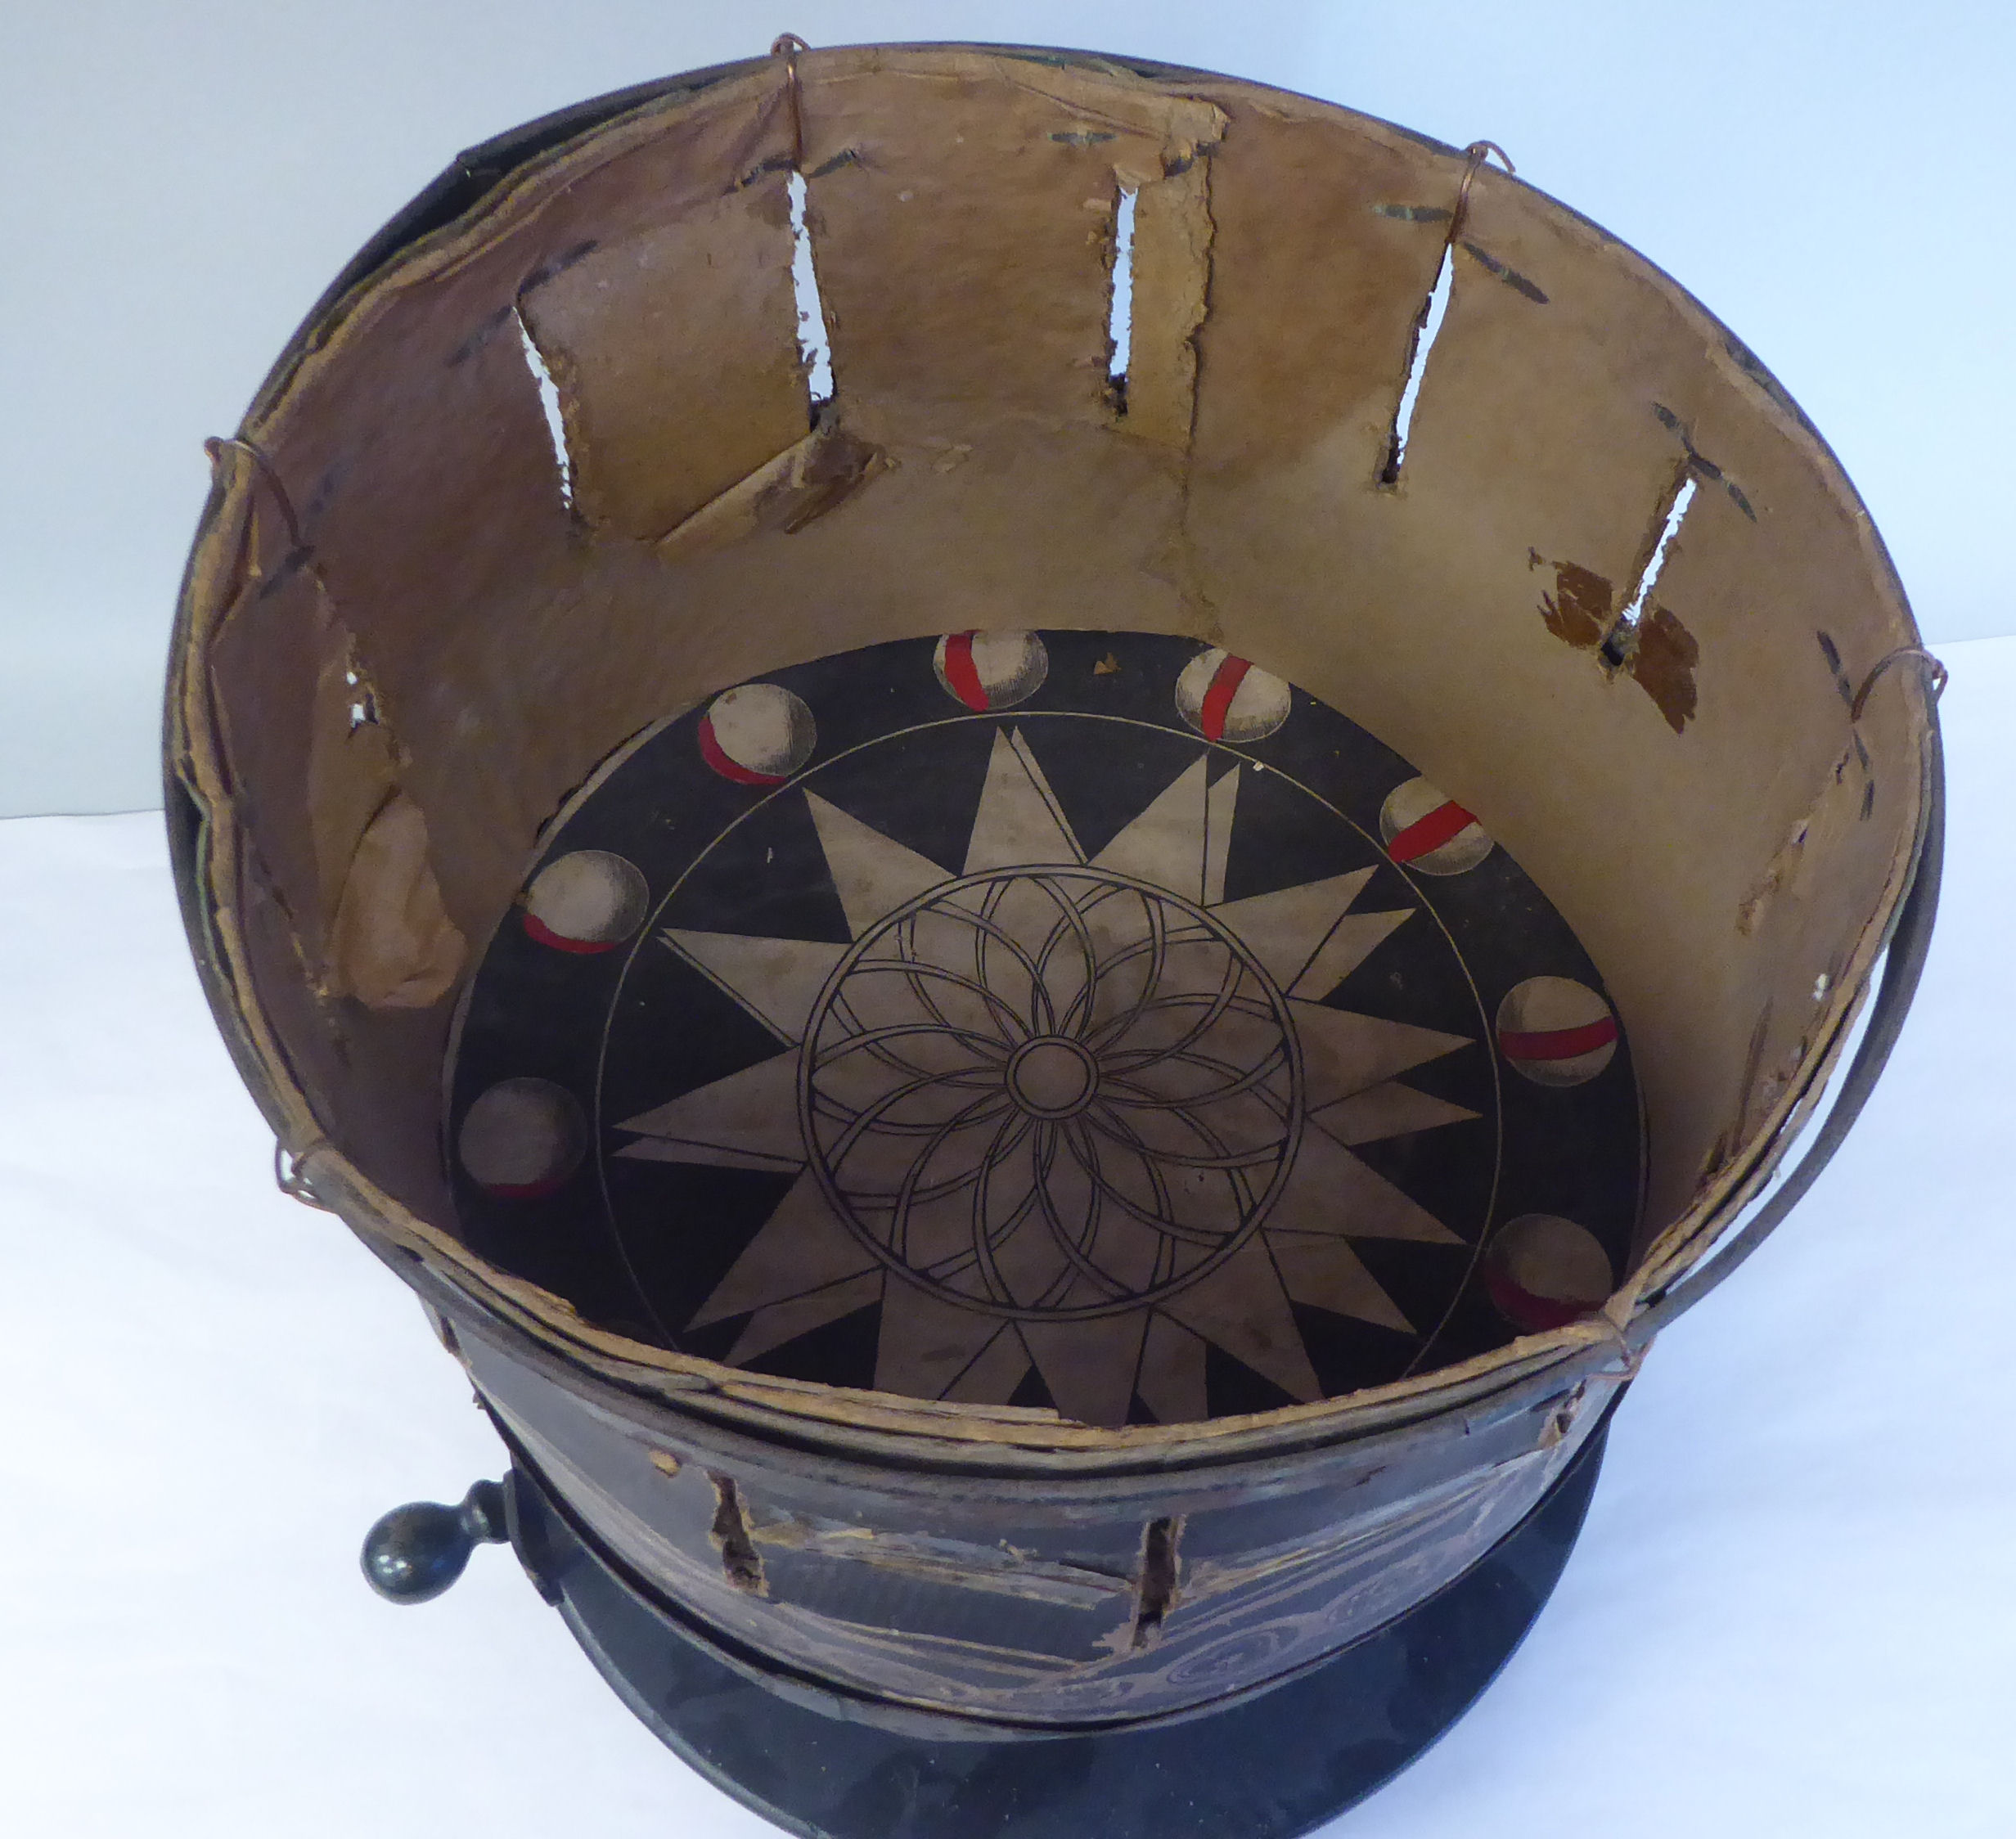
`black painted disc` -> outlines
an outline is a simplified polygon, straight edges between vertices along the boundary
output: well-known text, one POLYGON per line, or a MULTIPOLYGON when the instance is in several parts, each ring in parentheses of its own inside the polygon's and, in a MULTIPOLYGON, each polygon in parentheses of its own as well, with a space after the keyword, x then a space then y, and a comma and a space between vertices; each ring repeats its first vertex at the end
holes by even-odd
POLYGON ((590 1320, 682 1351, 788 1377, 976 1403, 1051 1407, 1089 1423, 1187 1421, 1336 1395, 1456 1361, 1596 1306, 1624 1268, 1642 1188, 1640 1107, 1627 1049, 1600 978, 1564 922, 1472 815, 1343 715, 1246 662, 1172 636, 1001 632, 887 644, 778 672, 655 728, 604 767, 551 831, 470 987, 452 1060, 448 1151, 464 1230, 480 1253, 569 1297, 590 1320))

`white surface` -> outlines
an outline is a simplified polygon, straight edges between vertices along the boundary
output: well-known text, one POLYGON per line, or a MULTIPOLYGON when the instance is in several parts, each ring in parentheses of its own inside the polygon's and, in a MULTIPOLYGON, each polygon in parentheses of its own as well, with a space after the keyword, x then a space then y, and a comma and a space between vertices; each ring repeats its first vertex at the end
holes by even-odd
MULTIPOLYGON (((181 938, 157 819, 148 816, 0 823, 0 1410, 7 1486, 0 1530, 0 1831, 66 1839, 437 1838, 444 1832, 719 1839, 770 1830, 686 1771, 624 1711, 503 1551, 484 1549, 453 1592, 424 1609, 381 1605, 357 1574, 357 1542, 378 1512, 407 1498, 448 1498, 502 1467, 500 1450, 409 1297, 335 1221, 279 1198, 269 1180, 270 1142, 212 1029, 181 938)), ((2016 697, 2015 639, 1953 647, 1946 712, 1952 786, 1946 897, 1929 969, 1890 1072, 1845 1149, 1794 1217, 1728 1286, 1660 1343, 1621 1414, 1586 1534, 1537 1632, 1483 1702, 1424 1762, 1337 1828, 1350 1839, 1628 1832, 1635 1838, 2005 1839, 2016 1826, 2007 1737, 2016 1702, 2009 1314, 2016 1257, 2006 1223, 2016 973, 2007 946, 2016 776, 2000 735, 2016 697)))
POLYGON ((1525 177, 1632 242, 1699 295, 1771 364, 1834 444, 1865 494, 1933 641, 2016 632, 2005 569, 2006 430, 2016 422, 2016 372, 2005 348, 2016 243, 1991 232, 2016 53, 2016 9, 1995 0, 1697 0, 1683 9, 1599 0, 781 0, 771 12, 654 0, 353 0, 337 7, 241 0, 98 0, 8 8, 0 62, 0 323, 9 357, 0 482, 0 814, 155 806, 156 690, 179 572, 208 483, 201 438, 229 431, 299 320, 357 248, 465 146, 587 96, 684 69, 758 54, 787 25, 816 43, 960 38, 1089 47, 1231 71, 1346 103, 1460 145, 1486 136, 1508 147, 1525 177))

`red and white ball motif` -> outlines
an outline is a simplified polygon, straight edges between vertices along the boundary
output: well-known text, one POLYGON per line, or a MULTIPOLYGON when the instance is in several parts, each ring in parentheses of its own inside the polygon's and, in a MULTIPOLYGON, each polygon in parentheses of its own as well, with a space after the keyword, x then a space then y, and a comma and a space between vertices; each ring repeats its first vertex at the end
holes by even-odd
POLYGON ((537 1199, 556 1192, 578 1166, 588 1144, 586 1122, 576 1099, 562 1087, 535 1077, 520 1077, 505 1080, 488 1088, 471 1104, 463 1119, 457 1138, 458 1155, 469 1176, 488 1194, 503 1199, 537 1199))
POLYGON ((540 870, 526 890, 524 928, 535 942, 570 954, 592 955, 610 951, 633 934, 644 919, 649 900, 649 889, 641 870, 621 856, 600 850, 582 850, 560 857, 540 870))
POLYGON ((1216 648, 1204 650, 1185 666, 1177 680, 1175 703, 1184 722, 1209 740, 1250 744, 1271 735, 1285 723, 1290 711, 1292 691, 1284 680, 1216 648))
POLYGON ((941 636, 934 653, 934 666, 942 686, 969 709, 979 713, 1015 706, 1035 693, 1047 677, 1047 654, 1040 638, 1034 632, 968 631, 941 636))
POLYGON ((817 740, 812 712, 798 696, 780 686, 758 682, 739 686, 715 698, 699 725, 699 744, 704 760, 715 772, 740 785, 770 786, 784 783, 809 758, 817 740))
POLYGON ((1499 1007, 1496 1023, 1498 1047, 1512 1066, 1528 1078, 1546 1087, 1568 1087, 1584 1083, 1601 1073, 1614 1055, 1619 1031, 1612 1011, 1598 992, 1573 980, 1542 975, 1522 982, 1508 993, 1499 1007))
POLYGON ((1434 876, 1453 875, 1478 866, 1492 851, 1493 841, 1471 813, 1447 797, 1426 779, 1416 777, 1400 785, 1386 798, 1379 815, 1380 834, 1391 860, 1415 871, 1434 876))
POLYGON ((1612 1292, 1613 1279, 1609 1255, 1591 1232, 1575 1222, 1558 1216, 1535 1213, 1517 1216, 1501 1227, 1486 1251, 1483 1268, 1487 1292, 1496 1310, 1515 1327, 1527 1333, 1543 1332, 1568 1325, 1600 1307, 1612 1292))

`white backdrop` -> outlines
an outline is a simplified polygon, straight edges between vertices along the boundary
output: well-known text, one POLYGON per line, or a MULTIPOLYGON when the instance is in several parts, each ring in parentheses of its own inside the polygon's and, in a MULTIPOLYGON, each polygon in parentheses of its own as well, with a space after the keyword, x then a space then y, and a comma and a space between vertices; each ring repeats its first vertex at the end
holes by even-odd
POLYGON ((559 106, 655 75, 759 52, 786 26, 816 43, 956 38, 1087 46, 1222 69, 1339 101, 1460 144, 1488 136, 1509 149, 1523 176, 1601 222, 1683 280, 1771 364, 1838 449, 1867 499, 1934 641, 2016 631, 2004 562, 2008 430, 2016 425, 2016 373, 2006 344, 2016 257, 1996 225, 2016 63, 2016 9, 1995 0, 1698 0, 1682 8, 1597 0, 778 0, 776 13, 658 0, 74 0, 65 6, 16 1, 0 34, 0 336, 7 410, 0 440, 0 813, 124 809, 158 804, 155 704, 171 604, 207 476, 200 438, 230 429, 295 325, 353 251, 461 148, 559 106))

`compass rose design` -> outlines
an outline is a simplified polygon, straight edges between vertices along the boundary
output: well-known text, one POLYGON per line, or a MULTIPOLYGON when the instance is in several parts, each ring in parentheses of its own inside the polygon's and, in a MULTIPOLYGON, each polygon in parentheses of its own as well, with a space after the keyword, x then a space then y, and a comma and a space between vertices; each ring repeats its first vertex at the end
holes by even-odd
POLYGON ((775 1055, 621 1122, 627 1158, 794 1171, 777 1208, 686 1327, 749 1317, 726 1358, 742 1364, 825 1324, 880 1302, 876 1388, 929 1398, 1006 1403, 1033 1365, 1062 1413, 1089 1423, 1122 1423, 1136 1393, 1164 1422, 1205 1416, 1206 1343, 1216 1344, 1299 1401, 1322 1395, 1292 1307, 1297 1302, 1408 1334, 1420 1333, 1352 1248, 1366 1239, 1460 1248, 1464 1239, 1355 1155, 1352 1146, 1478 1116, 1402 1081, 1408 1069, 1477 1044, 1473 1038, 1326 1006, 1327 998, 1415 910, 1354 911, 1371 868, 1228 902, 1224 880, 1244 767, 1209 782, 1199 757, 1089 859, 1021 731, 1000 727, 957 875, 807 789, 804 798, 853 937, 852 945, 672 928, 658 935, 776 1036, 775 1055))
POLYGON ((982 1405, 1046 1408, 1092 1425, 1190 1422, 1335 1396, 1463 1360, 1598 1307, 1627 1265, 1642 1186, 1642 1124, 1627 1044, 1596 972, 1565 922, 1472 812, 1347 717, 1253 663, 1172 635, 1048 631, 945 633, 832 654, 731 687, 628 744, 553 822, 462 1000, 452 1049, 446 1149, 459 1226, 470 1249, 619 1334, 775 1377, 982 1405))

